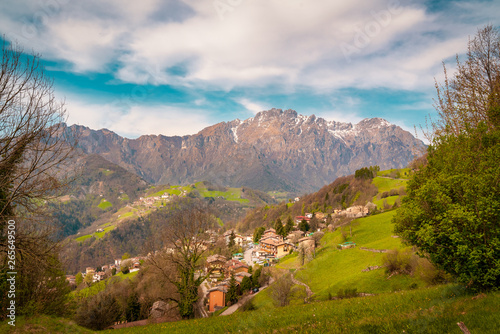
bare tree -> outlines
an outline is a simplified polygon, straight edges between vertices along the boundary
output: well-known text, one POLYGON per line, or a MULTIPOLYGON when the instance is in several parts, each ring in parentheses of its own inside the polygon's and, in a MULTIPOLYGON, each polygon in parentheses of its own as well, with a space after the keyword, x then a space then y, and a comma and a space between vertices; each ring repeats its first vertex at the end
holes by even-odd
POLYGON ((176 287, 177 294, 166 298, 177 303, 182 318, 189 318, 194 316, 194 305, 198 299, 198 288, 207 277, 209 273, 202 273, 202 260, 207 248, 208 235, 207 231, 214 226, 216 219, 210 212, 207 206, 195 199, 183 199, 166 208, 171 211, 160 239, 166 248, 150 258, 149 262, 154 269, 160 273, 163 278, 176 287))
POLYGON ((476 128, 481 121, 485 121, 491 127, 489 111, 494 106, 500 105, 500 35, 498 29, 490 25, 478 30, 477 35, 469 41, 466 62, 461 62, 457 55, 457 70, 452 79, 448 77, 446 66, 444 66, 445 81, 443 85, 436 82, 437 95, 436 108, 440 118, 438 122, 432 123, 432 130, 426 134, 428 140, 444 135, 456 135, 467 132, 471 128, 476 128))
MULTIPOLYGON (((57 255, 59 246, 50 239, 54 231, 46 215, 46 201, 57 196, 72 179, 69 175, 72 154, 75 143, 74 139, 66 138, 65 126, 66 114, 64 103, 56 100, 52 82, 45 74, 38 54, 25 54, 22 48, 15 44, 10 44, 4 40, 1 45, 0 86, 0 270, 6 272, 8 242, 7 235, 7 221, 15 221, 15 268, 18 273, 19 285, 17 296, 20 315, 23 311, 25 304, 36 311, 55 314, 53 309, 56 305, 53 297, 37 298, 36 306, 29 306, 33 301, 33 296, 52 296, 56 290, 63 294, 63 288, 54 289, 51 284, 58 282, 63 275, 62 271, 52 270, 59 266, 57 255), (36 272, 29 266, 37 266, 36 272)), ((5 298, 0 303, 4 306, 5 298)))
POLYGON ((279 277, 276 281, 271 288, 271 294, 276 305, 281 306, 285 306, 289 304, 292 290, 294 284, 290 273, 286 273, 279 277))

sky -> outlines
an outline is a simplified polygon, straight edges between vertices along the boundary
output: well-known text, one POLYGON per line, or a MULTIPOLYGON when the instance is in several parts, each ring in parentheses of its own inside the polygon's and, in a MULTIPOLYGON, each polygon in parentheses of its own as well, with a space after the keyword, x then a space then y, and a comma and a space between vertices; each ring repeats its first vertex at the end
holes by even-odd
POLYGON ((414 133, 414 127, 424 126, 428 117, 436 117, 433 101, 436 95, 435 82, 443 82, 443 61, 452 74, 458 55, 463 57, 469 37, 487 24, 500 25, 500 1, 312 0, 85 0, 18 0, 0 2, 0 33, 6 41, 19 43, 25 50, 40 53, 47 73, 53 79, 56 96, 67 104, 68 124, 79 124, 95 129, 106 128, 128 138, 149 134, 172 136, 193 134, 215 123, 250 118, 260 111, 275 108, 296 110, 299 114, 316 116, 335 121, 356 123, 365 118, 381 117, 414 133))

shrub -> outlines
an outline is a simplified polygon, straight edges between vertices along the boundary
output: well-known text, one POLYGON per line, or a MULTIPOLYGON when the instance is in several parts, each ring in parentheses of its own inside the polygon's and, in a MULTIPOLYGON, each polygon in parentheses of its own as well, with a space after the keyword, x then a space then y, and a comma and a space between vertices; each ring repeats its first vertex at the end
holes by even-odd
POLYGON ((347 288, 345 289, 340 289, 337 294, 337 297, 341 299, 353 298, 358 296, 357 289, 358 288, 353 288, 349 289, 347 288))
POLYGON ((383 261, 387 272, 391 274, 405 274, 409 275, 413 273, 417 265, 418 258, 409 247, 403 250, 395 249, 391 250, 385 254, 383 261))
POLYGON ((416 269, 416 275, 429 285, 434 285, 444 283, 451 280, 451 275, 445 273, 444 271, 437 268, 426 258, 419 258, 418 263, 416 269))

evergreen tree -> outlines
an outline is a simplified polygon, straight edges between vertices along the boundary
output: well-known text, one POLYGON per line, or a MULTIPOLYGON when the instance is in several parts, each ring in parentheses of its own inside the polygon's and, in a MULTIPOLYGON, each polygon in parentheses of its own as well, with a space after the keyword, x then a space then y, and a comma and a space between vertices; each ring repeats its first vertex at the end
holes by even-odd
POLYGON ((309 231, 310 227, 308 222, 305 219, 301 221, 298 226, 299 230, 304 231, 302 232, 306 232, 309 231))
POLYGON ((252 281, 251 277, 249 277, 245 276, 242 281, 241 285, 241 289, 242 293, 247 291, 251 290, 252 286, 252 281))
POLYGON ((237 284, 234 275, 230 278, 228 291, 226 295, 226 304, 232 304, 236 302, 237 302, 238 298, 237 284))
POLYGON ((229 248, 233 248, 235 245, 235 237, 234 230, 232 230, 229 238, 228 246, 229 248))
POLYGON ((284 230, 285 228, 285 234, 288 235, 292 230, 293 232, 294 224, 294 223, 291 217, 290 216, 288 217, 284 230))
POLYGON ((274 228, 276 230, 276 234, 283 236, 286 236, 284 228, 282 222, 280 218, 279 218, 275 221, 274 228))
POLYGON ((128 298, 127 300, 127 304, 125 312, 126 319, 130 322, 139 320, 140 314, 141 305, 140 305, 138 297, 136 293, 132 293, 128 298))

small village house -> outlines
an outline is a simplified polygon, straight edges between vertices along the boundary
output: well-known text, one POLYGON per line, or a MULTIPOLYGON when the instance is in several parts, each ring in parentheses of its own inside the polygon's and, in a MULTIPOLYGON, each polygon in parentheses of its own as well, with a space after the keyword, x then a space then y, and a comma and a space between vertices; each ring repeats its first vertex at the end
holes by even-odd
POLYGON ((208 291, 209 307, 209 312, 213 312, 221 308, 225 307, 226 303, 225 302, 225 297, 227 292, 227 288, 222 286, 218 286, 213 288, 208 291))

